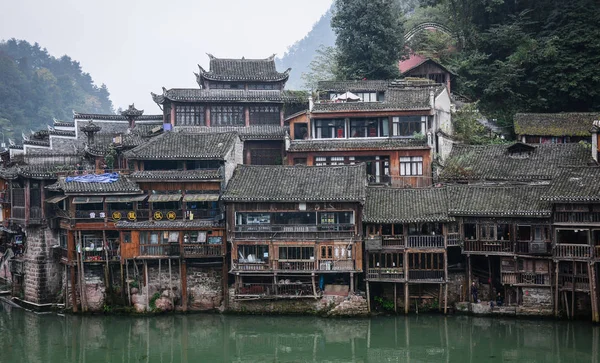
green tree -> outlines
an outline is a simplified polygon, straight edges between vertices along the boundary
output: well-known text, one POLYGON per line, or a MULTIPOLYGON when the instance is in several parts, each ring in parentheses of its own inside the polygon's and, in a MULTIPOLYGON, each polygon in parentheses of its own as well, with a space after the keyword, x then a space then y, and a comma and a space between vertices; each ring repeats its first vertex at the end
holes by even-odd
POLYGON ((319 81, 334 80, 338 71, 336 55, 336 47, 331 47, 321 46, 316 52, 315 58, 310 63, 308 72, 302 73, 301 77, 304 83, 304 89, 316 90, 319 81))
POLYGON ((393 0, 336 0, 334 4, 334 13, 331 24, 333 29, 337 36, 336 42, 337 50, 337 79, 391 79, 399 76, 398 61, 405 55, 404 40, 403 17, 397 2, 393 0))

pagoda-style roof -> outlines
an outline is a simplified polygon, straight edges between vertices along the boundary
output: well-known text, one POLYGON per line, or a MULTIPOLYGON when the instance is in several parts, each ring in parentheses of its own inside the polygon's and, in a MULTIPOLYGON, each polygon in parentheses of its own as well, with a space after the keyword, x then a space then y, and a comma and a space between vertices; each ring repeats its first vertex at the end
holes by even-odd
POLYGON ((548 191, 548 185, 509 185, 495 186, 469 185, 467 186, 456 186, 448 188, 449 210, 450 215, 459 216, 498 217, 537 217, 549 218, 553 209, 548 202, 542 201, 541 197, 548 191))
POLYGON ((548 144, 530 145, 519 143, 508 145, 454 145, 450 154, 444 164, 444 168, 440 176, 444 180, 492 180, 499 181, 522 180, 550 180, 558 175, 562 166, 586 166, 591 159, 589 149, 577 143, 565 144, 548 144))
MULTIPOLYGON (((128 118, 122 115, 110 114, 102 114, 82 113, 74 112, 74 116, 73 116, 75 120, 93 120, 95 121, 99 120, 103 121, 107 120, 112 121, 128 121, 128 118)), ((155 122, 163 120, 163 114, 159 115, 142 115, 136 118, 136 123, 147 121, 155 122)))
POLYGON ((94 123, 92 119, 90 119, 89 122, 80 127, 80 131, 84 132, 85 133, 94 133, 99 132, 102 128, 96 124, 94 123))
POLYGON ((520 135, 545 136, 573 136, 588 137, 591 135, 590 130, 593 125, 593 121, 600 119, 600 113, 591 113, 517 113, 514 118, 515 134, 520 135))
POLYGON ((224 160, 226 156, 234 147, 236 140, 240 137, 235 133, 216 133, 210 134, 175 132, 166 132, 149 140, 141 145, 123 153, 126 158, 131 159, 154 160, 224 160))
POLYGON ((330 151, 347 150, 394 150, 403 149, 430 148, 427 144, 426 140, 419 140, 412 138, 395 138, 373 139, 369 138, 365 139, 356 138, 354 139, 323 139, 301 140, 295 140, 291 141, 288 152, 330 151))
POLYGON ((210 61, 209 71, 205 71, 200 65, 199 68, 200 71, 198 75, 199 80, 204 79, 212 81, 235 81, 258 82, 272 82, 285 81, 289 78, 289 73, 291 69, 287 69, 285 72, 281 73, 276 70, 275 59, 275 55, 264 59, 233 59, 217 58, 210 54, 208 54, 210 61))
POLYGON ((432 188, 412 189, 394 188, 368 187, 367 194, 364 210, 363 222, 368 223, 382 223, 386 224, 403 223, 436 222, 443 222, 454 221, 454 218, 448 215, 448 198, 445 188, 432 188))
POLYGON ((164 87, 162 96, 151 92, 154 101, 158 104, 163 104, 166 100, 177 102, 196 102, 225 103, 275 103, 298 102, 298 103, 307 102, 307 100, 301 97, 296 93, 288 91, 272 90, 233 90, 211 89, 188 89, 176 88, 167 90, 164 87))
POLYGON ((134 104, 131 104, 127 109, 121 112, 121 115, 127 118, 136 118, 144 114, 144 110, 139 110, 135 108, 134 104))
POLYGON ((222 199, 226 201, 253 202, 365 202, 366 178, 365 167, 362 163, 358 165, 330 166, 274 166, 238 165, 233 176, 230 180, 222 199))
POLYGON ((600 202, 600 167, 580 167, 578 168, 563 168, 558 176, 552 182, 550 187, 541 199, 557 203, 571 203, 600 202))

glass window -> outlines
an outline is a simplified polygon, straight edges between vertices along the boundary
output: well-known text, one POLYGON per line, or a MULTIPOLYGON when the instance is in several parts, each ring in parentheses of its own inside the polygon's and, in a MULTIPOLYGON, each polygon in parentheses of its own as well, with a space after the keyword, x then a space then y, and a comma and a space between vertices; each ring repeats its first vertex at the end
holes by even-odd
POLYGON ((498 224, 496 227, 496 239, 499 240, 510 240, 510 225, 506 224, 498 224))
POLYGON ((222 106, 211 106, 210 111, 211 112, 210 117, 212 126, 228 126, 245 125, 245 121, 244 108, 243 106, 224 105, 222 106))
POLYGON ((315 134, 314 132, 315 138, 319 139, 324 138, 345 138, 345 121, 342 119, 335 119, 331 120, 314 120, 315 134))
POLYGON ((177 105, 175 110, 176 112, 176 126, 201 126, 205 125, 205 110, 203 106, 195 105, 177 105))
POLYGON ((253 125, 273 124, 280 125, 280 110, 278 106, 250 106, 249 109, 250 124, 253 125))
POLYGON ((239 262, 242 263, 268 263, 269 259, 269 249, 268 245, 238 245, 237 247, 239 262))
POLYGON ((388 120, 385 118, 380 118, 378 119, 356 119, 350 120, 350 137, 356 138, 357 137, 380 137, 389 136, 389 131, 388 120))
POLYGON ((410 137, 417 133, 424 133, 426 128, 427 116, 403 116, 401 117, 393 117, 392 121, 393 123, 393 136, 397 136, 410 137))
POLYGON ((423 157, 400 157, 400 176, 414 176, 423 175, 423 157))
POLYGON ((279 247, 279 260, 314 260, 314 247, 289 247, 279 247))

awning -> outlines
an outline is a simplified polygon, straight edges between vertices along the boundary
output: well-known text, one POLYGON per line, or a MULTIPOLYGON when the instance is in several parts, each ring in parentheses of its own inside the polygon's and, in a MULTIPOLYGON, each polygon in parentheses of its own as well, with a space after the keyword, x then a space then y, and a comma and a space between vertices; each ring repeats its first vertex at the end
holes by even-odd
POLYGON ((73 202, 73 204, 83 204, 98 203, 102 203, 104 199, 103 197, 74 197, 73 202))
POLYGON ((51 197, 45 200, 45 202, 51 204, 55 204, 67 198, 67 196, 62 195, 51 197))
POLYGON ((107 203, 123 203, 141 201, 145 200, 148 196, 149 195, 138 195, 134 196, 107 196, 105 200, 106 200, 107 203))
POLYGON ((182 196, 182 194, 152 194, 154 195, 150 195, 149 200, 147 200, 151 203, 156 202, 170 202, 177 201, 181 200, 182 196))
POLYGON ((219 195, 217 194, 188 194, 183 197, 183 201, 186 202, 191 202, 210 201, 218 201, 219 199, 219 195))

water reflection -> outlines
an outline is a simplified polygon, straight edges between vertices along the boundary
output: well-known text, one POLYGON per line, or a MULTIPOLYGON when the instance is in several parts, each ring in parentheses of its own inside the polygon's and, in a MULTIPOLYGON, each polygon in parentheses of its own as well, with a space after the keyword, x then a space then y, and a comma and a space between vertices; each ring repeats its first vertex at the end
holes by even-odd
POLYGON ((222 362, 290 362, 499 362, 514 361, 543 362, 599 362, 600 329, 585 322, 567 322, 432 316, 386 317, 367 319, 323 319, 308 317, 279 317, 200 315, 171 315, 148 318, 121 316, 77 316, 37 315, 0 303, 0 362, 222 362))

